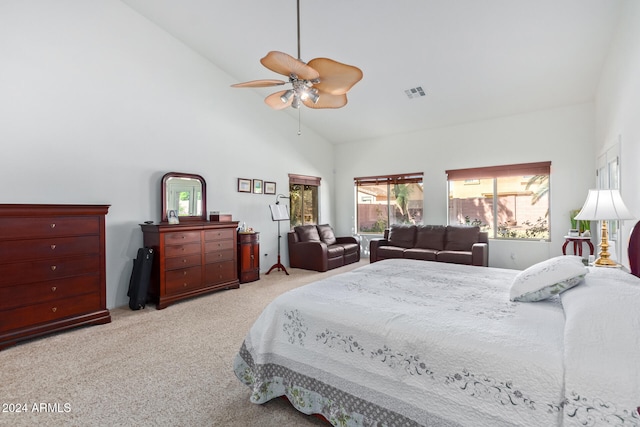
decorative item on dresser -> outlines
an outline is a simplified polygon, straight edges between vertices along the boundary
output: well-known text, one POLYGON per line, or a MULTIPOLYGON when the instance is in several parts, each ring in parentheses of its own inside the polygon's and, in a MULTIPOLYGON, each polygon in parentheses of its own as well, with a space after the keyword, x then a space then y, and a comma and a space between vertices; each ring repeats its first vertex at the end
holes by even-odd
POLYGON ((56 205, 34 204, 0 204, 0 349, 14 344, 19 341, 81 325, 110 323, 111 318, 106 306, 105 243, 105 218, 110 205, 56 205))
POLYGON ((155 249, 149 294, 157 309, 166 308, 169 304, 187 298, 222 289, 239 288, 237 266, 237 245, 236 230, 238 222, 226 222, 192 221, 175 225, 166 223, 156 224, 141 224, 143 234, 144 246, 155 249))
POLYGON ((260 259, 259 232, 246 232, 238 231, 238 270, 240 283, 252 282, 260 279, 260 259))

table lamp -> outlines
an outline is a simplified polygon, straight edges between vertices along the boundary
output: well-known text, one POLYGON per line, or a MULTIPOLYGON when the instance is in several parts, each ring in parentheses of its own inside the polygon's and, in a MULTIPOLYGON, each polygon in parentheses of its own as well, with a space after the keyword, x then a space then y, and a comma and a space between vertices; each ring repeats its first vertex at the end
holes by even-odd
POLYGON ((574 218, 580 220, 588 220, 601 221, 601 237, 599 258, 594 262, 594 266, 605 267, 613 267, 618 266, 616 262, 610 259, 610 255, 608 251, 608 230, 607 221, 612 220, 620 220, 633 219, 633 216, 625 205, 621 197, 619 190, 608 190, 590 189, 585 203, 581 210, 574 218))

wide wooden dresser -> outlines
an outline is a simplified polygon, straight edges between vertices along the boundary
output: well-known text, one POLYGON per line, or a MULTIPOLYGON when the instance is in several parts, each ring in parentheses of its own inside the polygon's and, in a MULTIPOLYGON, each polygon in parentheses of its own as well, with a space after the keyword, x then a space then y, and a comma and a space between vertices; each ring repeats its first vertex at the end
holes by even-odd
POLYGON ((177 224, 141 224, 144 246, 155 249, 149 291, 149 299, 156 304, 156 309, 162 309, 173 303, 183 299, 223 289, 238 288, 239 284, 237 268, 237 222, 190 221, 177 224))
POLYGON ((1 204, 0 209, 0 349, 22 340, 82 325, 109 323, 112 317, 106 307, 105 242, 105 218, 110 205, 55 205, 33 204, 1 204))

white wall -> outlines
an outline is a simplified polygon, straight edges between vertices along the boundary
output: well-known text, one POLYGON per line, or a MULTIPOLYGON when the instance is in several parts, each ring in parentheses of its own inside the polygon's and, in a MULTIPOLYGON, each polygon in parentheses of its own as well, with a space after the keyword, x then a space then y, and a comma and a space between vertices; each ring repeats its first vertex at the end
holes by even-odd
POLYGON ((542 161, 552 161, 551 190, 551 242, 544 242, 492 240, 490 244, 490 266, 522 269, 551 256, 560 255, 565 235, 570 227, 569 210, 580 208, 593 181, 595 167, 594 150, 593 104, 584 104, 519 115, 379 139, 336 146, 336 190, 335 205, 340 233, 350 233, 354 223, 355 211, 353 200, 353 177, 410 172, 424 172, 424 224, 447 224, 447 191, 445 170, 542 161))
MULTIPOLYGON (((568 210, 580 207, 588 190, 594 183, 595 156, 620 135, 623 159, 623 196, 636 215, 640 215, 640 172, 634 163, 640 158, 640 97, 640 2, 629 0, 599 88, 596 113, 590 104, 562 108, 334 147, 304 127, 302 136, 297 135, 297 121, 286 114, 268 109, 253 91, 229 88, 236 81, 119 1, 48 0, 3 0, 0 4, 0 137, 3 153, 0 157, 0 178, 5 184, 0 203, 104 203, 112 205, 107 218, 107 295, 109 308, 125 304, 131 261, 142 242, 139 222, 160 219, 159 178, 169 170, 202 174, 208 182, 208 209, 232 213, 235 220, 243 221, 260 231, 263 272, 276 262, 277 226, 270 219, 268 206, 276 197, 236 193, 236 178, 257 178, 276 182, 278 193, 288 193, 288 172, 322 177, 320 221, 333 223, 339 235, 350 234, 354 219, 353 176, 423 171, 425 175, 425 222, 446 223, 446 169, 547 160, 552 160, 552 242, 491 242, 491 265, 521 268, 559 252, 568 224, 568 210), (594 115, 599 126, 594 131, 594 115)), ((287 262, 286 240, 282 242, 282 259, 287 262)))
MULTIPOLYGON (((640 2, 633 0, 626 0, 617 33, 612 44, 600 82, 596 102, 597 123, 596 132, 596 156, 601 155, 613 144, 620 140, 621 174, 621 193, 626 204, 637 219, 622 223, 623 249, 625 249, 630 231, 640 217, 640 169, 638 165, 640 158, 640 2)), ((621 260, 627 266, 626 250, 623 250, 624 256, 621 260)))
MULTIPOLYGON (((321 219, 331 222, 333 146, 304 127, 302 136, 297 136, 298 122, 283 112, 271 111, 253 91, 229 88, 233 79, 118 0, 29 0, 3 0, 0 4, 0 136, 3 152, 0 161, 0 180, 5 183, 0 203, 111 204, 107 220, 107 298, 109 308, 125 304, 132 259, 143 242, 139 222, 160 219, 160 179, 164 173, 174 171, 201 174, 206 180, 208 209, 233 214, 234 220, 244 221, 261 233, 262 271, 276 263, 277 228, 270 216, 268 205, 275 202, 275 196, 236 193, 236 178, 256 178, 276 182, 278 193, 288 193, 288 172, 323 177, 321 219)), ((283 246, 283 260, 287 261, 286 242, 283 246)))

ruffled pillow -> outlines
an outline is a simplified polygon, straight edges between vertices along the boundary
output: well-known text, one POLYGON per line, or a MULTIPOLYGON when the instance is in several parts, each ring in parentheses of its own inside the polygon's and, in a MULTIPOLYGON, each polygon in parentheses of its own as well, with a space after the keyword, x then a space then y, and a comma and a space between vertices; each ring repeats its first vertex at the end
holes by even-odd
POLYGON ((533 265, 519 273, 515 278, 511 286, 510 295, 511 301, 529 302, 540 301, 558 294, 579 284, 588 272, 588 269, 583 265, 581 257, 577 256, 558 256, 533 265))

